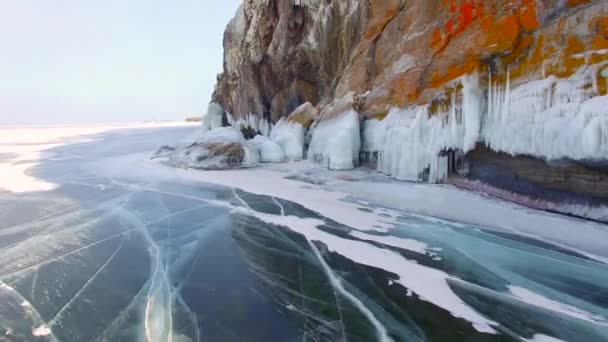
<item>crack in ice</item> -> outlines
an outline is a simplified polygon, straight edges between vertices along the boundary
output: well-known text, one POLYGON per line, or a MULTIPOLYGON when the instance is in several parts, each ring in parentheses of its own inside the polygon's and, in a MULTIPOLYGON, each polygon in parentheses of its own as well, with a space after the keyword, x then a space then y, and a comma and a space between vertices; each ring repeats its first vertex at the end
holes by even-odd
POLYGON ((51 329, 57 322, 57 320, 61 319, 63 313, 84 291, 88 286, 110 263, 122 248, 124 243, 125 237, 123 236, 119 245, 111 255, 85 283, 64 306, 61 307, 54 316, 48 323, 47 326, 51 329))

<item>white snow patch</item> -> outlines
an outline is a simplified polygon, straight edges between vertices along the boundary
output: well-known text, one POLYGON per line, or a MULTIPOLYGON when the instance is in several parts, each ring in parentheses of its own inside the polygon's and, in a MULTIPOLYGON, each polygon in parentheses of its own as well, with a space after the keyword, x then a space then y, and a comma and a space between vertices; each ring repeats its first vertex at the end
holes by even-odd
POLYGON ((601 323, 608 326, 608 322, 604 318, 590 313, 570 305, 558 302, 524 288, 516 286, 509 286, 509 290, 511 294, 529 304, 540 307, 572 317, 595 323, 601 323))
POLYGON ((42 325, 32 330, 32 335, 36 337, 47 336, 51 334, 51 329, 49 328, 45 325, 42 325))
POLYGON ((527 339, 527 341, 532 342, 565 342, 565 341, 552 337, 546 335, 540 334, 535 334, 532 339, 527 339))
MULTIPOLYGON (((86 170, 94 174, 99 174, 119 178, 133 179, 139 181, 157 182, 176 177, 197 182, 205 182, 238 188, 254 194, 279 198, 297 203, 305 207, 337 222, 357 230, 385 232, 394 227, 394 219, 381 216, 377 214, 359 210, 360 204, 348 201, 348 193, 333 191, 327 191, 321 187, 285 178, 289 174, 281 173, 264 168, 214 171, 205 171, 187 170, 165 166, 155 161, 148 160, 149 155, 144 153, 100 160, 87 165, 86 170)), ((278 164, 293 170, 302 167, 312 167, 306 160, 299 163, 278 164)))
POLYGON ((377 242, 385 245, 399 248, 413 252, 421 254, 426 254, 430 253, 428 244, 416 240, 410 239, 399 238, 394 236, 381 236, 366 234, 358 231, 350 232, 350 235, 361 240, 377 242))
POLYGON ((608 250, 604 241, 608 241, 608 231, 604 224, 531 209, 511 203, 492 199, 485 196, 448 185, 435 185, 399 182, 380 182, 358 181, 356 182, 335 182, 327 189, 349 194, 357 198, 363 198, 372 204, 421 215, 430 220, 437 217, 456 223, 457 222, 511 232, 549 242, 558 246, 573 250, 597 260, 608 262, 608 250), (472 216, 471 208, 475 208, 472 216))

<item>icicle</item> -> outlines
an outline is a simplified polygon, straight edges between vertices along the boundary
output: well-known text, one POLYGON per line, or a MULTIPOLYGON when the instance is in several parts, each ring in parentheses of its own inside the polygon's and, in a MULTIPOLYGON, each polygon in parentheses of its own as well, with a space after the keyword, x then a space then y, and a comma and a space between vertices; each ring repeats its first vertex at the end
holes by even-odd
POLYGON ((510 69, 507 69, 507 76, 505 94, 503 106, 503 120, 507 120, 510 112, 510 100, 511 102, 510 95, 510 69))
POLYGON ((465 153, 473 149, 478 141, 481 127, 482 105, 482 96, 479 90, 479 79, 476 73, 472 75, 463 77, 463 100, 462 107, 464 131, 464 139, 462 149, 465 153))

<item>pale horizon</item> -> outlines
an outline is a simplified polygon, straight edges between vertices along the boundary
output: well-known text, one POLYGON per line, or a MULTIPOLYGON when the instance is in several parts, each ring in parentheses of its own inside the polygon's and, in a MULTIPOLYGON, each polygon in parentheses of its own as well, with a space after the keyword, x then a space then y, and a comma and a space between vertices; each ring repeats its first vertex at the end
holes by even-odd
POLYGON ((232 0, 213 3, 190 0, 171 2, 133 0, 126 2, 115 0, 100 2, 84 2, 73 0, 61 0, 50 2, 24 0, 3 3, 0 7, 0 62, 2 74, 0 81, 0 126, 121 123, 149 121, 182 121, 187 117, 203 115, 208 103, 223 62, 222 38, 225 27, 236 11, 241 0, 232 0))

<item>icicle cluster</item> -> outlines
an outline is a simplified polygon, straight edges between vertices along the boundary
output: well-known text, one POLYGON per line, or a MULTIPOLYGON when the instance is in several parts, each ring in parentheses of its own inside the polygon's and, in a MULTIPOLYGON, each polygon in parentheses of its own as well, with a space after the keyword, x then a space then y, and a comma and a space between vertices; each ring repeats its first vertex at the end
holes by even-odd
POLYGON ((473 149, 478 142, 482 142, 494 150, 509 153, 513 155, 523 154, 551 160, 567 158, 578 160, 587 159, 608 159, 608 95, 598 96, 597 75, 602 65, 584 67, 568 79, 559 79, 554 76, 512 87, 508 79, 505 86, 498 85, 490 79, 487 94, 482 93, 477 76, 467 76, 462 79, 462 102, 457 104, 454 96, 447 113, 429 115, 427 107, 413 107, 406 109, 393 109, 383 121, 369 120, 364 123, 363 134, 363 150, 367 152, 379 152, 379 170, 398 179, 417 181, 441 182, 447 175, 447 159, 444 155, 447 150, 458 150, 465 153, 473 149))
POLYGON ((364 151, 379 151, 378 169, 384 173, 401 180, 417 181, 422 180, 434 183, 443 181, 447 177, 448 167, 448 158, 445 153, 450 150, 468 151, 474 148, 479 136, 480 129, 483 97, 480 90, 478 77, 474 75, 463 78, 462 105, 458 106, 454 96, 451 105, 446 113, 441 113, 430 116, 428 106, 420 106, 403 109, 393 108, 383 121, 369 120, 365 122, 363 131, 364 141, 364 151))
POLYGON ((333 170, 340 170, 351 169, 359 163, 359 154, 361 146, 360 127, 358 114, 355 110, 350 110, 335 118, 321 122, 314 128, 314 130, 308 152, 308 159, 312 160, 316 163, 333 170))
POLYGON ((585 159, 608 159, 608 95, 597 96, 597 66, 585 66, 568 79, 561 79, 551 76, 545 79, 526 83, 510 89, 509 83, 503 87, 490 82, 488 93, 488 110, 483 122, 482 139, 492 149, 509 153, 513 155, 523 154, 551 160, 567 158, 578 160, 585 159))

